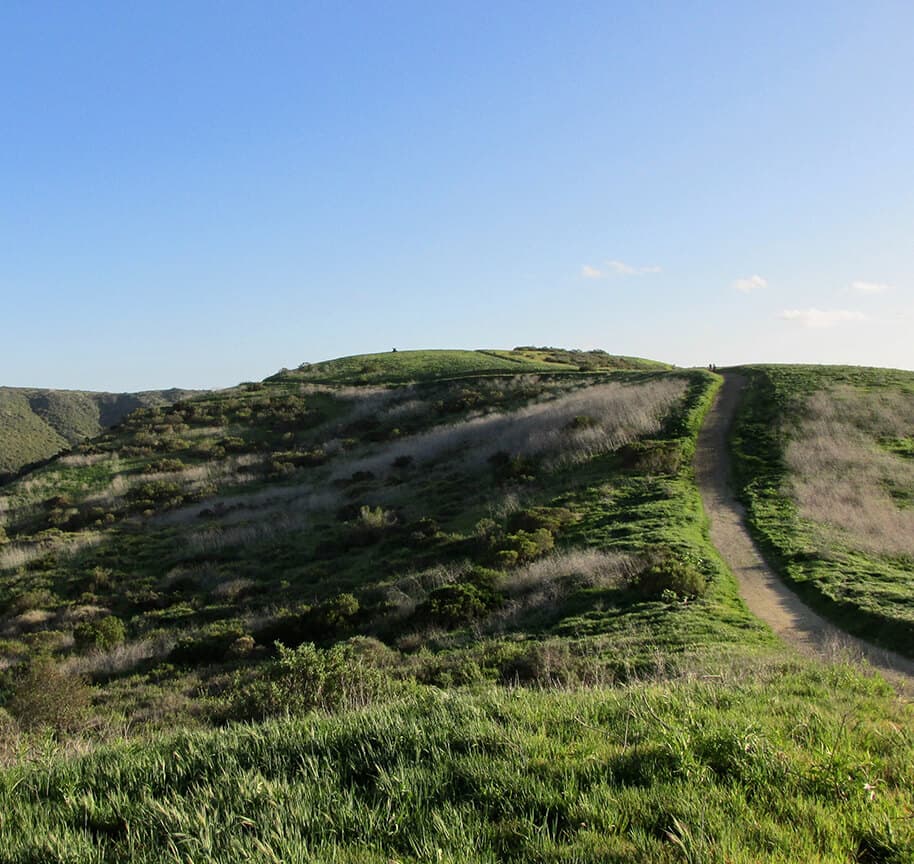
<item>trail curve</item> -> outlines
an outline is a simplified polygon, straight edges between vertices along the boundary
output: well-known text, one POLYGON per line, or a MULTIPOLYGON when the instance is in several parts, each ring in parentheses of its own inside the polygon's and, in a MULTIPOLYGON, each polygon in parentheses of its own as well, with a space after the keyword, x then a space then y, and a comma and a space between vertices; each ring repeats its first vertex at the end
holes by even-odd
POLYGON ((747 380, 736 373, 726 373, 721 387, 699 433, 694 461, 696 478, 710 525, 711 540, 737 579, 741 596, 751 612, 766 623, 785 642, 805 654, 827 659, 840 652, 868 663, 907 694, 914 694, 914 662, 896 653, 880 649, 844 632, 811 609, 783 583, 763 558, 745 526, 745 510, 734 494, 730 482, 730 462, 727 438, 747 380))

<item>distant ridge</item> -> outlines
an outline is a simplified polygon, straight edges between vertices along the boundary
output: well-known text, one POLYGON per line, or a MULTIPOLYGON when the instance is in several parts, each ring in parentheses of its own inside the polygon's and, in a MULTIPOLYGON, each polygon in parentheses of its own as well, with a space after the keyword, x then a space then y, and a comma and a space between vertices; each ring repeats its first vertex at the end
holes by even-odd
POLYGON ((129 393, 115 393, 29 388, 0 387, 0 478, 14 474, 27 465, 43 461, 121 421, 129 413, 139 408, 169 405, 202 392, 176 388, 129 393))

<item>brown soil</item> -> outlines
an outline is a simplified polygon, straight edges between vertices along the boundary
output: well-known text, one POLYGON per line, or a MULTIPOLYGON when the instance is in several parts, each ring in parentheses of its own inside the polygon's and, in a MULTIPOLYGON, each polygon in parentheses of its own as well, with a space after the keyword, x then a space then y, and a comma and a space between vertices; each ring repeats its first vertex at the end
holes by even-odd
POLYGON ((711 539, 738 581, 741 596, 752 613, 767 623, 780 638, 803 653, 827 659, 847 656, 872 666, 907 693, 914 693, 914 662, 895 653, 879 649, 842 631, 806 606, 777 576, 764 560, 745 527, 745 510, 731 491, 727 435, 747 380, 740 375, 728 373, 699 435, 694 465, 704 506, 710 520, 711 539))

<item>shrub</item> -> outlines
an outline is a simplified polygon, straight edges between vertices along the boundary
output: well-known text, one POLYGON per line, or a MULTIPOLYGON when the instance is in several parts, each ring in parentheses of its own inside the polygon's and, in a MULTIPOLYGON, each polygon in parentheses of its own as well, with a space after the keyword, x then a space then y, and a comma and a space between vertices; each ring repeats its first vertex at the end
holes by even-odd
POLYGON ((539 528, 532 532, 521 530, 507 536, 500 542, 496 551, 496 558, 501 565, 507 567, 531 561, 553 550, 555 545, 553 533, 545 528, 539 528))
POLYGON ((51 591, 45 588, 39 588, 24 592, 16 597, 8 604, 7 611, 9 615, 19 615, 31 610, 42 609, 57 606, 60 601, 51 591))
POLYGON ((84 678, 64 672, 49 657, 38 657, 21 673, 15 678, 8 706, 9 711, 23 729, 31 730, 49 726, 59 733, 76 732, 83 724, 91 704, 91 689, 84 678))
POLYGON ((124 623, 115 616, 108 616, 98 621, 84 621, 77 624, 73 632, 74 638, 77 648, 84 650, 96 649, 103 651, 109 650, 124 642, 126 635, 126 629, 124 623))
POLYGON ((648 562, 645 567, 631 578, 629 585, 637 594, 646 598, 681 599, 702 597, 707 590, 708 578, 688 558, 677 556, 673 553, 662 554, 648 562))
POLYGON ((172 458, 165 458, 152 462, 149 467, 150 471, 158 473, 176 472, 184 469, 184 464, 180 459, 172 458))
POLYGON ((243 635, 234 640, 229 646, 227 652, 227 656, 238 658, 249 655, 254 649, 256 645, 254 638, 249 635, 243 635))
POLYGON ((419 615, 433 623, 448 627, 462 626, 482 617, 501 602, 501 596, 495 587, 501 575, 498 571, 480 567, 473 567, 463 577, 462 581, 445 584, 432 590, 418 610, 419 615))
POLYGON ((424 545, 435 538, 440 532, 440 526, 438 522, 432 518, 428 517, 421 517, 415 524, 411 526, 411 531, 409 537, 411 545, 420 546, 424 545))
POLYGON ((247 634, 243 633, 238 625, 229 625, 219 622, 200 634, 179 639, 167 657, 169 662, 179 665, 193 665, 218 662, 224 660, 237 640, 247 634))
POLYGON ((352 593, 343 593, 318 605, 313 612, 314 622, 317 628, 323 630, 325 635, 334 635, 351 627, 354 618, 359 613, 360 607, 358 599, 352 593))
POLYGON ((389 680, 377 669, 365 663, 351 645, 339 644, 327 650, 318 649, 313 643, 304 643, 293 650, 277 642, 278 659, 270 666, 267 676, 244 684, 236 683, 233 699, 233 714, 240 718, 256 718, 303 713, 315 709, 330 710, 359 707, 370 703, 390 689, 389 680))
POLYGON ((535 472, 535 464, 531 459, 520 455, 512 455, 504 451, 498 451, 490 457, 488 461, 492 468, 497 482, 504 483, 515 480, 525 482, 533 480, 535 472))
POLYGON ((510 531, 522 530, 530 532, 543 528, 554 534, 558 532, 561 528, 575 520, 575 514, 569 509, 562 507, 533 507, 511 514, 508 521, 508 527, 510 531))
POLYGON ((378 541, 384 533, 395 525, 397 521, 396 514, 379 506, 374 508, 365 505, 360 507, 358 515, 353 523, 353 539, 357 542, 369 544, 378 541))

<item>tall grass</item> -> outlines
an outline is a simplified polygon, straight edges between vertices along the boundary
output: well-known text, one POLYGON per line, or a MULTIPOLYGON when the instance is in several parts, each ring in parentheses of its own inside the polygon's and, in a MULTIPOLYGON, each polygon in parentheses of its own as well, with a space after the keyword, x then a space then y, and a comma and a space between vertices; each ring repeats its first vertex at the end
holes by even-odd
POLYGON ((637 384, 606 383, 594 385, 511 412, 490 414, 434 429, 396 442, 375 455, 347 462, 336 469, 335 476, 342 477, 357 471, 384 472, 397 457, 410 456, 418 463, 430 462, 448 455, 461 454, 470 462, 482 462, 499 450, 513 455, 545 457, 552 467, 583 462, 598 455, 615 450, 639 437, 659 431, 665 418, 686 393, 686 382, 676 377, 637 384))
POLYGON ((816 393, 805 402, 786 451, 786 461, 791 473, 791 489, 803 517, 841 532, 843 540, 858 548, 872 553, 914 556, 914 508, 899 506, 897 494, 907 497, 914 495, 914 461, 892 453, 879 446, 880 439, 907 436, 914 430, 914 396, 903 391, 863 392, 846 387, 816 393))
POLYGON ((77 760, 44 753, 35 764, 0 772, 0 859, 10 862, 135 862, 341 861, 387 864, 391 861, 580 862, 782 862, 910 861, 914 850, 910 819, 914 770, 910 707, 893 701, 885 685, 842 666, 809 666, 774 658, 770 662, 718 670, 720 674, 681 681, 566 693, 522 690, 448 694, 423 689, 387 704, 334 716, 318 715, 157 739, 143 748, 122 744, 77 760))

